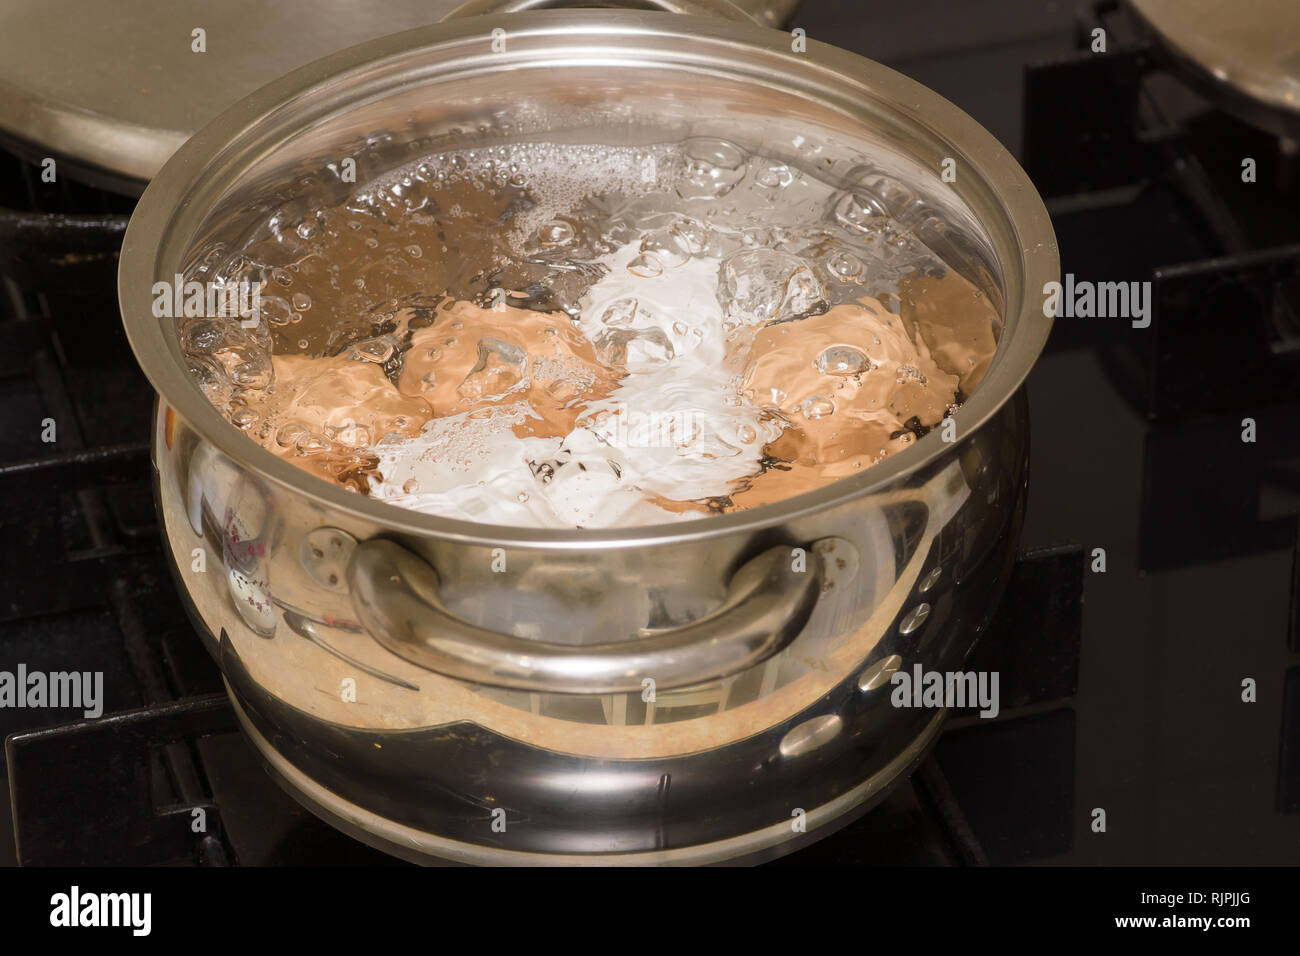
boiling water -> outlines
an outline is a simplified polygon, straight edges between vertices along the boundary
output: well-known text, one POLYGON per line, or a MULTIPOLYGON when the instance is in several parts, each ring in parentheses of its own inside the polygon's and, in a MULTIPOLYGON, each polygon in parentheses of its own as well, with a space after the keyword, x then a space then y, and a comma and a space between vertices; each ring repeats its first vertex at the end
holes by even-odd
POLYGON ((237 320, 199 316, 180 320, 181 345, 207 398, 252 439, 314 474, 405 508, 477 522, 546 527, 600 527, 681 520, 776 501, 861 471, 933 428, 972 390, 993 355, 998 315, 982 293, 943 262, 895 213, 902 187, 874 169, 814 176, 817 162, 788 165, 714 138, 645 148, 524 144, 433 154, 365 185, 335 207, 283 207, 247 243, 206 248, 187 277, 216 284, 249 279, 262 284, 260 322, 248 329, 237 320))

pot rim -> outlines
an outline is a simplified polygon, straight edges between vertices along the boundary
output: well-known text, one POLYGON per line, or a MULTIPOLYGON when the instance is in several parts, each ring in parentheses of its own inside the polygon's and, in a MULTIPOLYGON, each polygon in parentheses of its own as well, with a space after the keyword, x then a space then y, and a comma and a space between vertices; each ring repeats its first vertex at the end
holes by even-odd
MULTIPOLYGON (((893 486, 955 448, 993 416, 1020 387, 1044 345, 1052 324, 1036 291, 1060 276, 1054 229, 1040 197, 1012 155, 977 122, 937 93, 874 61, 810 39, 803 54, 792 53, 789 33, 716 19, 653 12, 580 9, 476 17, 423 27, 360 44, 310 63, 255 91, 208 123, 177 151, 146 189, 130 221, 121 250, 118 279, 119 302, 129 342, 145 374, 165 404, 237 465, 322 507, 377 526, 389 533, 429 536, 470 545, 542 548, 611 548, 697 540, 760 531, 893 486), (237 431, 207 399, 186 372, 176 336, 161 332, 152 308, 154 282, 173 277, 184 251, 221 190, 251 160, 259 136, 284 129, 302 100, 326 85, 356 80, 383 64, 438 51, 462 70, 541 65, 563 53, 595 62, 602 52, 611 65, 642 62, 633 52, 644 52, 647 65, 716 71, 728 52, 728 76, 771 86, 777 64, 782 92, 812 97, 862 120, 882 109, 949 148, 962 160, 955 188, 992 240, 1003 282, 1003 328, 996 353, 982 381, 955 414, 960 442, 944 443, 936 430, 863 472, 774 503, 730 513, 664 524, 592 529, 541 529, 479 523, 428 515, 348 491, 293 466, 237 431), (509 53, 487 53, 492 31, 508 24, 509 53), (993 200, 1003 222, 989 223, 970 200, 993 200), (602 42, 624 40, 622 49, 602 42)), ((375 94, 367 87, 364 96, 332 103, 337 111, 375 94)))

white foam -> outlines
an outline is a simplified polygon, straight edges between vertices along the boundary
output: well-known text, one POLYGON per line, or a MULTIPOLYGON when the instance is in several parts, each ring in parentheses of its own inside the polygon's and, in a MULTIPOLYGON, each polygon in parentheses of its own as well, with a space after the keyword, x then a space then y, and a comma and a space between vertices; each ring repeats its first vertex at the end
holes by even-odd
POLYGON ((375 497, 422 512, 480 522, 541 527, 590 527, 660 523, 692 517, 656 506, 651 495, 686 502, 726 494, 732 481, 759 473, 762 448, 781 431, 737 392, 739 370, 729 358, 717 290, 718 261, 696 257, 651 279, 633 275, 626 267, 640 252, 635 242, 601 260, 610 270, 582 299, 579 330, 595 343, 611 330, 600 321, 612 305, 634 298, 636 310, 619 309, 626 320, 613 328, 633 335, 626 351, 627 374, 610 396, 590 403, 577 428, 562 439, 517 438, 511 429, 531 415, 525 402, 432 420, 417 439, 378 447, 382 480, 373 486, 375 497), (642 349, 635 346, 652 335, 656 346, 642 349))
POLYGON ((780 426, 764 420, 760 410, 739 395, 737 378, 742 370, 728 358, 722 311, 718 298, 718 261, 696 257, 653 278, 634 277, 626 267, 640 252, 633 243, 606 258, 610 273, 592 287, 582 301, 580 328, 593 341, 601 332, 600 320, 612 304, 632 298, 638 305, 628 327, 639 332, 657 328, 673 346, 673 358, 666 362, 649 360, 629 350, 627 375, 608 398, 590 404, 592 412, 609 411, 611 418, 593 427, 620 445, 645 491, 678 500, 693 500, 726 494, 730 482, 758 473, 763 445, 779 436, 780 426))

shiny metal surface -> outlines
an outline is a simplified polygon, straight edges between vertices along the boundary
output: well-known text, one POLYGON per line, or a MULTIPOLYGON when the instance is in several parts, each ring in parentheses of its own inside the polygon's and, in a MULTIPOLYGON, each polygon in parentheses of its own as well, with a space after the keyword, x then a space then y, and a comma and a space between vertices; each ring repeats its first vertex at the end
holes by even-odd
POLYGON ((729 0, 733 5, 741 9, 761 25, 776 28, 788 25, 795 26, 792 20, 801 4, 802 0, 729 0))
POLYGON ((261 733, 236 700, 235 715, 274 779, 288 792, 323 819, 357 839, 397 857, 416 863, 436 861, 489 866, 531 866, 704 865, 764 862, 829 834, 876 804, 888 792, 890 785, 910 772, 922 760, 943 726, 944 712, 933 715, 928 725, 887 765, 849 791, 804 814, 805 831, 798 833, 785 821, 745 835, 675 850, 665 849, 626 854, 541 854, 455 841, 390 820, 327 789, 289 762, 261 733))
POLYGON ((908 635, 920 629, 928 618, 931 608, 928 603, 922 602, 914 607, 908 612, 899 626, 900 634, 908 635))
POLYGON ((943 573, 942 567, 936 567, 929 572, 919 586, 918 591, 919 594, 926 594, 937 584, 943 573))
POLYGON ((581 6, 652 10, 688 15, 721 17, 742 22, 751 21, 770 27, 779 27, 786 23, 799 7, 803 0, 589 0, 585 3, 577 3, 566 0, 468 0, 448 14, 447 18, 480 15, 491 13, 514 13, 534 10, 581 6))
POLYGON ((610 694, 639 693, 647 686, 671 689, 727 677, 760 663, 787 645, 804 627, 824 581, 817 551, 777 546, 747 561, 731 577, 724 600, 714 611, 687 624, 666 629, 627 634, 613 641, 610 634, 578 635, 578 644, 561 644, 545 639, 516 637, 476 626, 447 611, 438 594, 438 574, 429 564, 393 542, 379 539, 363 542, 353 553, 347 579, 362 625, 394 654, 439 674, 486 685, 545 693, 610 694))
MULTIPOLYGON (((586 6, 659 11, 684 15, 717 17, 742 22, 750 22, 751 16, 729 0, 608 0, 602 3, 590 3, 586 6)), ((469 0, 447 15, 445 19, 492 14, 507 14, 576 6, 563 0, 469 0)))
MULTIPOLYGON (((199 128, 261 85, 328 54, 368 40, 435 23, 463 4, 463 0, 222 0, 122 0, 106 5, 80 0, 17 0, 0 6, 0 137, 19 153, 36 162, 53 156, 67 174, 123 194, 138 195, 171 155, 199 128), (194 29, 205 30, 205 51, 192 50, 194 29)), ((653 4, 642 4, 698 14, 750 18, 770 26, 781 25, 800 0, 747 0, 734 6, 723 0, 674 0, 653 4)), ((536 7, 536 0, 518 0, 512 7, 536 7)), ((483 10, 501 5, 489 0, 483 10)))
POLYGON ((73 174, 124 193, 137 194, 190 135, 237 100, 284 73, 356 43, 432 23, 459 4, 459 0, 331 0, 264 3, 257 0, 127 0, 104 5, 79 0, 20 0, 0 5, 0 132, 30 158, 54 157, 73 174), (192 52, 192 30, 206 30, 206 52, 192 52))
POLYGON ((878 661, 867 668, 858 677, 858 689, 864 692, 870 692, 886 685, 902 665, 902 659, 899 655, 895 654, 878 661))
POLYGON ((804 756, 828 744, 840 734, 844 726, 842 718, 837 714, 824 714, 804 721, 786 733, 779 745, 778 750, 783 757, 791 758, 804 756))
POLYGON ((1292 0, 1235 0, 1229 3, 1218 0, 1126 0, 1183 74, 1215 101, 1222 102, 1260 126, 1283 135, 1300 136, 1300 5, 1292 0))
MULTIPOLYGON (((1059 268, 1048 216, 1018 166, 982 128, 929 90, 862 58, 811 42, 807 54, 793 53, 788 36, 743 24, 650 12, 546 11, 510 15, 506 52, 492 52, 489 31, 504 21, 473 18, 385 39, 322 60, 252 95, 197 134, 155 178, 138 207, 124 244, 119 281, 123 318, 138 359, 161 396, 154 428, 159 508, 182 593, 265 753, 307 804, 401 853, 489 860, 596 859, 598 863, 716 859, 765 852, 801 839, 791 820, 826 806, 829 819, 888 786, 942 716, 922 709, 894 709, 887 693, 861 693, 863 669, 895 656, 928 669, 957 669, 995 605, 1015 556, 1027 478, 1027 410, 1020 387, 1050 328, 1039 293, 1059 268), (808 134, 844 137, 914 171, 913 185, 936 208, 985 235, 991 270, 983 275, 1004 308, 998 352, 985 379, 956 415, 957 441, 945 443, 937 430, 861 475, 785 502, 668 526, 549 531, 451 521, 395 508, 314 479, 238 434, 188 379, 172 325, 151 315, 153 281, 181 271, 187 255, 213 231, 257 216, 265 190, 281 190, 358 140, 395 157, 497 108, 547 134, 607 128, 611 115, 638 117, 639 136, 707 129, 744 143, 795 121, 808 134), (627 634, 634 661, 657 634, 704 634, 703 643, 682 642, 690 660, 708 664, 690 681, 684 669, 647 695, 638 682, 560 690, 461 679, 411 661, 410 647, 452 640, 459 658, 495 644, 498 662, 531 642, 550 659, 597 661, 627 634), (718 676, 709 644, 754 648, 739 629, 693 630, 722 615, 786 640, 778 620, 798 623, 813 573, 821 575, 798 631, 768 656, 718 676), (762 556, 806 548, 810 561, 803 588, 736 588, 741 568, 773 571, 762 556), (908 634, 899 628, 919 600, 918 584, 931 580, 926 623, 908 634), (944 157, 959 157, 957 182, 926 191, 944 157), (395 592, 370 556, 403 554, 395 592), (344 552, 350 552, 343 588, 336 580, 344 552)), ((655 682, 686 657, 637 662, 655 682)))

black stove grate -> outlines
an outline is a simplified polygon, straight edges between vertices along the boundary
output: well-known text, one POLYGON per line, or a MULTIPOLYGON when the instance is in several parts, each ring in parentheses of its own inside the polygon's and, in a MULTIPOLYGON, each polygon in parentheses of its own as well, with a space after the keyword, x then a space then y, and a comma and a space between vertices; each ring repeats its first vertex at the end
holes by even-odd
POLYGON ((1108 361, 1127 398, 1153 421, 1187 421, 1300 399, 1300 182, 1300 162, 1293 145, 1209 106, 1168 72, 1156 50, 1138 33, 1117 0, 1103 0, 1080 9, 1076 34, 1080 50, 1026 70, 1024 125, 1026 168, 1054 214, 1066 269, 1075 264, 1088 269, 1079 279, 1152 283, 1151 327, 1116 333, 1117 318, 1057 322, 1052 345, 1107 343, 1108 361), (1088 48, 1093 28, 1106 29, 1111 47, 1102 54, 1088 48), (1253 179, 1243 179, 1245 159, 1254 162, 1253 179), (1097 242, 1102 234, 1123 239, 1112 244, 1097 242))

